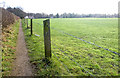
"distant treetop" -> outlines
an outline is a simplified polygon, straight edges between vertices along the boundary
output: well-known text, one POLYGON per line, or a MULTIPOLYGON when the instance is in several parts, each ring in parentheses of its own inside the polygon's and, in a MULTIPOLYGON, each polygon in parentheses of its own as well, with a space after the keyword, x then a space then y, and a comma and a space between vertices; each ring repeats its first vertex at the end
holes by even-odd
POLYGON ((7 10, 12 13, 13 13, 21 18, 21 19, 25 17, 26 15, 26 13, 22 10, 23 9, 19 7, 15 7, 13 8, 9 7, 5 10, 7 10))

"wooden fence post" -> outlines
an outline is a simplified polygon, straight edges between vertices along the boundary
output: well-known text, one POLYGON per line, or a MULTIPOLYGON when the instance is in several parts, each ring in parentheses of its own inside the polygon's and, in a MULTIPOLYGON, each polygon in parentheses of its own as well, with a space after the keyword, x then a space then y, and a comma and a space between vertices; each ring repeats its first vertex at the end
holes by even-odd
POLYGON ((32 27, 32 18, 31 21, 31 36, 33 34, 32 27))
POLYGON ((52 56, 51 51, 51 45, 50 32, 50 20, 48 19, 44 21, 43 20, 44 26, 44 40, 45 52, 45 58, 50 57, 52 56))

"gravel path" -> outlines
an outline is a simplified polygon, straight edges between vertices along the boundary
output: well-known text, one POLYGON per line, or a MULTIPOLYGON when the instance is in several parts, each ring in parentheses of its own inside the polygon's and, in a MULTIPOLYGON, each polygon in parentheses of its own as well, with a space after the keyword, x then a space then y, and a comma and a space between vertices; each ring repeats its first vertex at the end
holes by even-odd
POLYGON ((20 24, 18 37, 16 51, 16 55, 15 53, 16 57, 16 58, 13 65, 13 69, 11 75, 12 76, 33 76, 32 70, 33 72, 31 65, 29 61, 28 53, 25 42, 24 34, 22 28, 22 24, 20 20, 20 24))

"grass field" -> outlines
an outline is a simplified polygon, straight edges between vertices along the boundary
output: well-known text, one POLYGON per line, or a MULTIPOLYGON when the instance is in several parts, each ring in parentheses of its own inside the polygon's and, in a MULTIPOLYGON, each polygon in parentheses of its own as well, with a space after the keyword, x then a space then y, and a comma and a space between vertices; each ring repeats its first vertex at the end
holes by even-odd
POLYGON ((77 37, 95 44, 105 48, 109 49, 113 51, 118 52, 118 25, 117 18, 59 18, 55 19, 50 19, 51 33, 51 34, 52 56, 50 65, 46 65, 46 64, 44 61, 44 46, 43 27, 43 20, 46 20, 44 19, 34 19, 33 22, 33 31, 34 35, 30 36, 30 29, 26 29, 26 24, 24 27, 25 37, 27 44, 27 46, 29 50, 30 62, 36 66, 37 74, 35 75, 48 75, 65 76, 63 75, 72 76, 87 76, 91 75, 96 76, 113 76, 118 75, 118 71, 119 67, 118 62, 119 60, 117 55, 111 52, 85 42, 66 34, 63 33, 59 31, 62 31, 68 33, 77 37), (35 36, 35 34, 39 35, 41 36, 35 36))

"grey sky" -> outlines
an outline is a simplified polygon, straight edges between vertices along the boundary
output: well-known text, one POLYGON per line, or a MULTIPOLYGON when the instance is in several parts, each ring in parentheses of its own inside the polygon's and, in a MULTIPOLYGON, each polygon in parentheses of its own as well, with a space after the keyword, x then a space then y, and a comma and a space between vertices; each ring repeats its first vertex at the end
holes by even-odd
POLYGON ((60 14, 65 12, 68 13, 72 13, 85 14, 89 14, 89 13, 93 14, 97 13, 102 14, 111 14, 118 13, 118 1, 120 0, 0 0, 0 3, 4 1, 6 4, 6 8, 7 6, 16 7, 22 7, 25 12, 40 13, 44 12, 45 13, 49 14, 54 13, 52 14, 60 13, 60 14))

